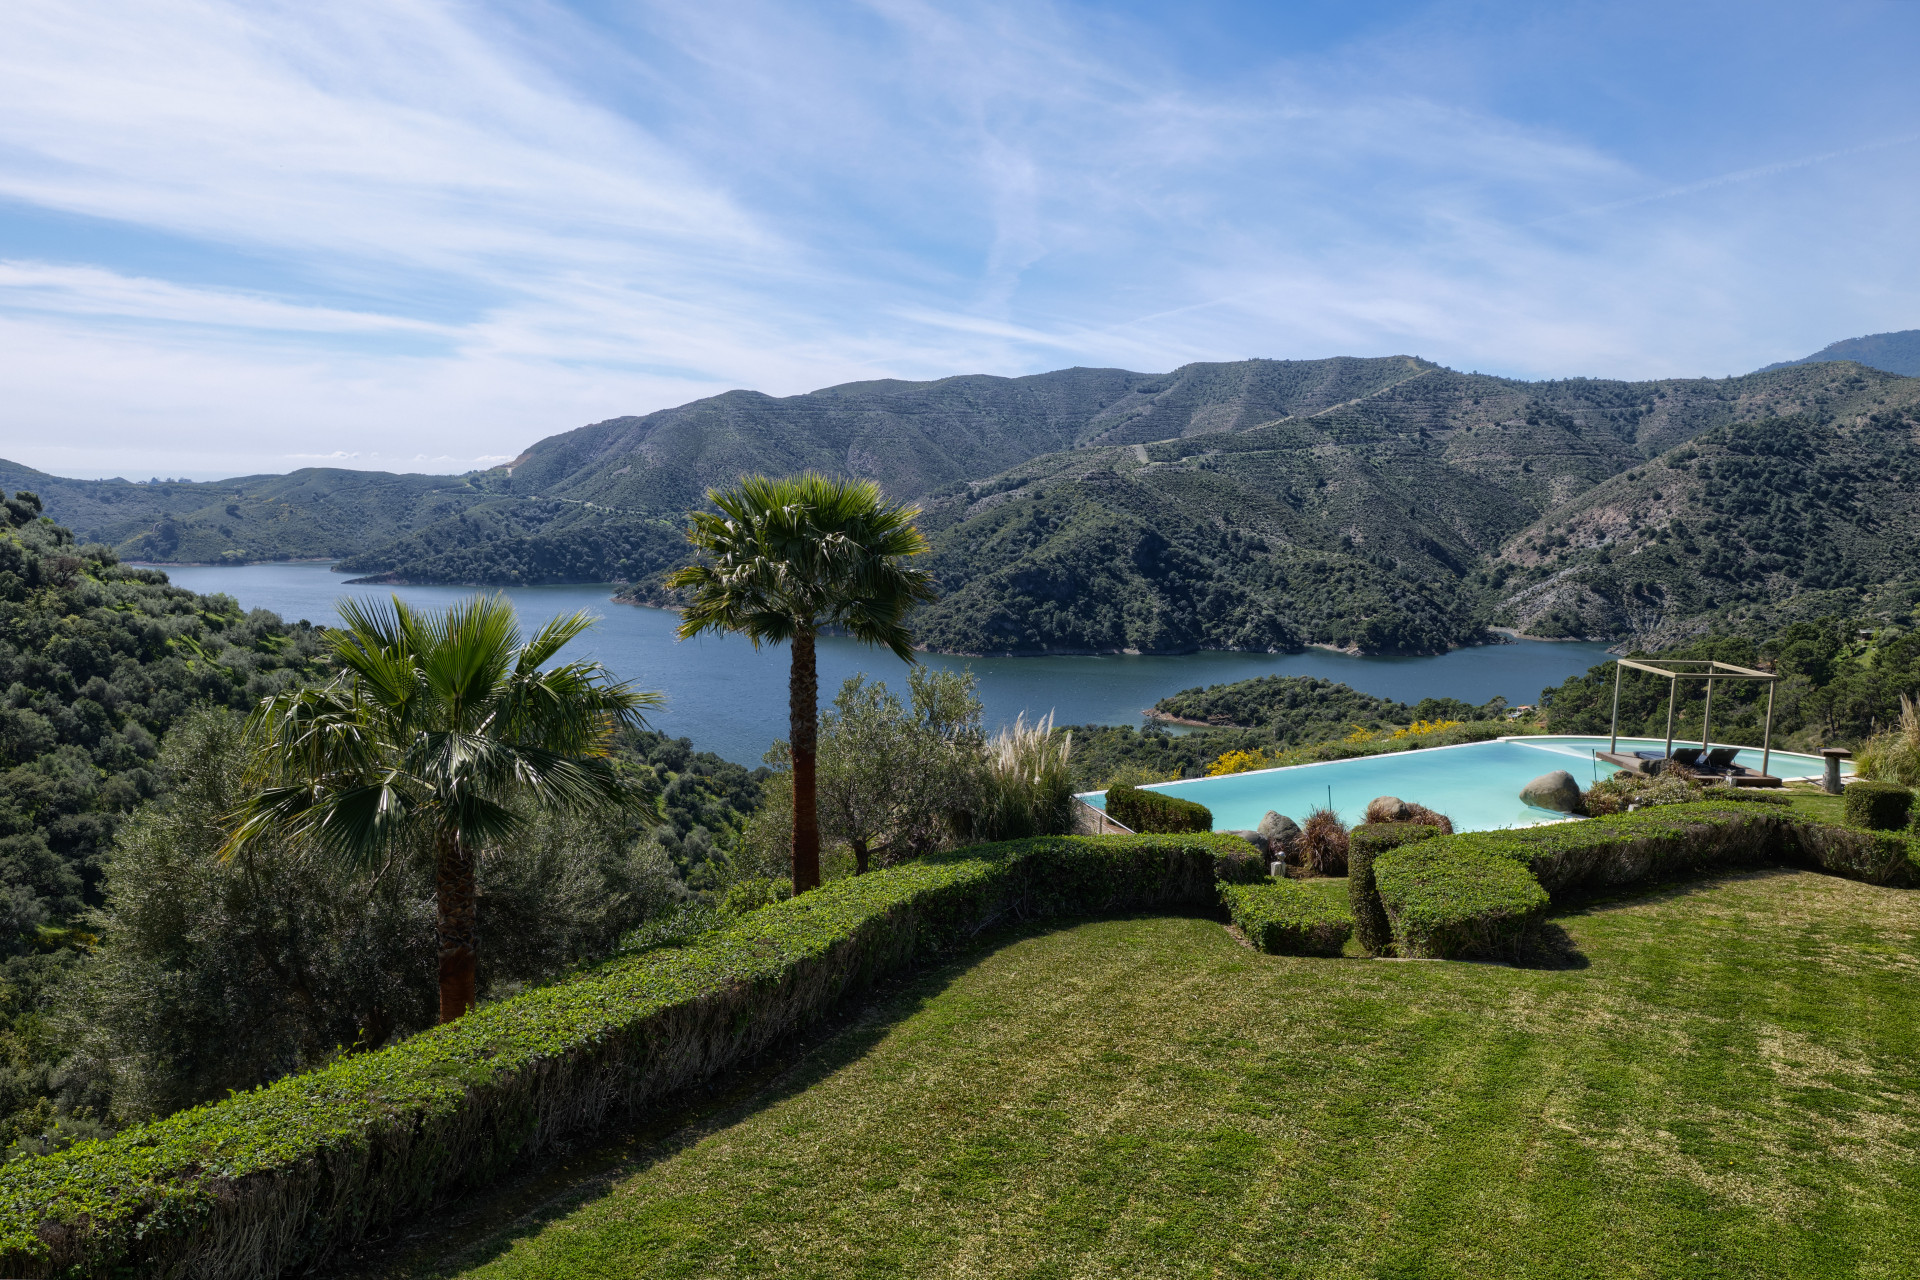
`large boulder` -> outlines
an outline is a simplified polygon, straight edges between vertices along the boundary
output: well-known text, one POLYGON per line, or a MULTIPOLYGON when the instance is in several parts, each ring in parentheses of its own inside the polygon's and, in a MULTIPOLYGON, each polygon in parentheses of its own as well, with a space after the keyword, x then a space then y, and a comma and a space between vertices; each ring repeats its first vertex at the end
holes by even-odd
POLYGON ((1530 806, 1567 813, 1576 813, 1580 805, 1581 792, 1573 776, 1565 770, 1556 770, 1533 779, 1520 790, 1520 799, 1530 806))
POLYGON ((1226 833, 1243 839, 1253 846, 1264 856, 1270 858, 1272 853, 1271 845, 1267 837, 1257 830, 1234 830, 1226 833))
POLYGON ((1274 811, 1268 811, 1263 817, 1258 825, 1258 833, 1267 839, 1271 847, 1280 847, 1289 846, 1300 834, 1300 827, 1291 819, 1274 811))
POLYGON ((1395 796, 1379 796, 1368 802, 1365 812, 1365 820, 1372 823, 1395 823, 1411 821, 1413 816, 1411 808, 1406 802, 1395 796))

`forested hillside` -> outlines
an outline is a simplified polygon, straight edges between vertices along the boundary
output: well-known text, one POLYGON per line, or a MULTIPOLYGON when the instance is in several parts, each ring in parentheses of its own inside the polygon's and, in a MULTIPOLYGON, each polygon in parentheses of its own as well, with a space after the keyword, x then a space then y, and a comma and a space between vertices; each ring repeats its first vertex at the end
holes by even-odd
POLYGON ((963 653, 1279 649, 1319 643, 1362 652, 1431 652, 1488 639, 1488 627, 1664 643, 1713 626, 1766 629, 1798 615, 1902 604, 1917 575, 1900 548, 1915 528, 1909 424, 1920 382, 1846 363, 1796 364, 1737 378, 1631 383, 1586 379, 1533 383, 1451 371, 1410 357, 1193 364, 1163 375, 1077 368, 1029 377, 857 383, 781 399, 740 390, 643 417, 615 419, 542 440, 509 466, 456 479, 318 470, 199 486, 39 479, 56 513, 131 555, 169 562, 335 555, 346 571, 383 581, 429 583, 625 582, 632 601, 672 605, 660 580, 684 559, 683 514, 744 471, 822 470, 877 478, 892 496, 922 501, 944 599, 921 614, 917 631, 930 648, 963 653))
POLYGON ((104 547, 76 545, 71 533, 41 516, 38 498, 25 491, 6 501, 0 536, 0 763, 0 1058, 0 1149, 46 1118, 46 1097, 57 1056, 45 1001, 88 945, 83 913, 101 902, 103 866, 126 817, 160 788, 154 765, 162 737, 196 707, 245 708, 264 695, 318 672, 316 634, 305 624, 289 625, 264 610, 245 614, 229 597, 205 597, 167 585, 163 573, 121 566, 104 547))
POLYGON ((1505 544, 1497 562, 1512 578, 1501 618, 1527 632, 1547 636, 1632 636, 1645 645, 1670 644, 1710 626, 1762 636, 1795 619, 1834 615, 1903 617, 1920 593, 1920 381, 1904 380, 1868 414, 1808 413, 1711 429, 1649 465, 1632 469, 1551 513, 1505 544))
MULTIPOLYGON (((100 1132, 103 1125, 206 1100, 429 1025, 435 1013, 431 862, 397 858, 377 876, 275 841, 233 862, 216 856, 242 776, 241 715, 272 691, 327 675, 320 630, 169 585, 163 572, 126 566, 41 515, 38 497, 23 491, 5 502, 0 527, 0 1097, 0 1158, 100 1132)), ((620 743, 621 758, 650 805, 605 819, 547 819, 511 847, 489 851, 485 876, 483 986, 496 990, 547 979, 568 966, 606 954, 631 927, 686 898, 683 875, 712 876, 707 864, 736 845, 766 777, 654 731, 637 731, 620 743)))
MULTIPOLYGON (((1843 365, 1813 365, 1735 379, 1636 384, 1589 381, 1527 384, 1430 368, 1355 401, 1255 428, 1126 448, 1085 449, 1038 458, 998 478, 932 495, 926 516, 946 597, 927 611, 921 635, 934 648, 964 652, 1287 647, 1314 642, 1373 652, 1430 652, 1483 639, 1489 622, 1528 626, 1542 612, 1508 584, 1518 572, 1526 592, 1541 578, 1512 541, 1543 516, 1574 508, 1623 472, 1644 476, 1646 460, 1707 432, 1767 434, 1781 414, 1861 421, 1916 399, 1920 383, 1843 365)), ((1901 474, 1896 432, 1858 436, 1858 467, 1890 467, 1888 486, 1901 474)), ((1568 624, 1556 633, 1620 637, 1644 620, 1625 614, 1568 624)), ((1875 519, 1892 532, 1917 501, 1881 488, 1875 519)), ((1706 601, 1696 596, 1655 614, 1681 628, 1696 625, 1706 601)), ((1730 475, 1718 494, 1745 503, 1744 481, 1730 475)), ((1698 482, 1705 500, 1708 476, 1671 475, 1669 488, 1698 482)), ((1894 570, 1884 555, 1863 566, 1869 576, 1894 570)))
POLYGON ((85 542, 105 543, 119 558, 164 563, 206 563, 339 558, 382 544, 468 508, 492 496, 487 473, 466 477, 411 475, 310 467, 284 475, 261 475, 209 482, 168 481, 146 482, 73 480, 56 477, 0 459, 0 488, 37 492, 49 516, 85 542))
MULTIPOLYGON (((1666 658, 1711 658, 1747 667, 1763 666, 1782 675, 1773 699, 1773 746, 1806 750, 1829 745, 1856 747, 1872 733, 1898 721, 1901 694, 1920 698, 1920 608, 1898 612, 1894 624, 1842 615, 1797 622, 1760 637, 1721 635, 1659 651, 1666 658)), ((1609 662, 1544 693, 1550 733, 1607 733, 1612 717, 1614 667, 1609 662)), ((1712 729, 1715 741, 1760 744, 1768 697, 1762 683, 1722 682, 1715 686, 1712 729)), ((1668 704, 1668 681, 1629 671, 1621 681, 1620 732, 1664 738, 1668 704)), ((1704 710, 1704 682, 1686 682, 1676 715, 1678 735, 1698 741, 1704 710)))

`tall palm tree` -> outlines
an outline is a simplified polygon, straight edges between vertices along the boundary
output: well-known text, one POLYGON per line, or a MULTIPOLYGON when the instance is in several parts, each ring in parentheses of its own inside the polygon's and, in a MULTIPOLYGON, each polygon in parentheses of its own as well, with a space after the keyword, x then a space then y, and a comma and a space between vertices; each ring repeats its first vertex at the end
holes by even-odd
POLYGON ((745 476, 734 488, 708 492, 717 513, 693 512, 687 538, 706 559, 673 574, 668 584, 694 593, 677 632, 686 639, 707 631, 738 631, 759 647, 764 642, 790 644, 790 743, 793 790, 793 885, 796 895, 820 884, 816 781, 818 707, 815 640, 822 627, 837 627, 866 643, 886 646, 904 661, 913 662, 912 637, 902 620, 913 606, 937 598, 930 573, 906 563, 929 548, 914 522, 919 509, 885 501, 876 483, 841 480, 810 472, 798 477, 745 476))
POLYGON ((641 710, 660 704, 660 696, 613 680, 598 662, 548 663, 592 623, 583 612, 553 620, 525 645, 512 607, 503 596, 473 598, 442 613, 414 611, 395 597, 390 606, 344 599, 337 608, 345 624, 325 636, 340 672, 328 682, 266 698, 250 717, 249 798, 236 813, 224 856, 269 833, 301 839, 355 867, 372 870, 413 848, 431 846, 435 862, 441 1022, 453 1021, 474 1006, 477 962, 477 862, 483 846, 513 834, 528 808, 581 810, 623 803, 635 795, 609 755, 619 727, 642 724, 641 710))

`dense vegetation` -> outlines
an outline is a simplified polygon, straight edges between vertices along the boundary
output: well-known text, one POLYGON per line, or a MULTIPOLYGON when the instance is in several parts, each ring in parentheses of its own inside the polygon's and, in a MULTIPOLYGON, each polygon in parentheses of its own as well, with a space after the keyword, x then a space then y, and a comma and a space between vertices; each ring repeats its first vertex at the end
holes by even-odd
POLYGON ((448 517, 401 538, 345 558, 336 567, 340 572, 366 575, 364 580, 413 584, 468 584, 533 585, 551 583, 651 581, 685 561, 684 529, 679 522, 624 515, 557 500, 502 500, 448 517))
MULTIPOLYGON (((1879 726, 1883 728, 1900 718, 1900 695, 1920 692, 1920 625, 1868 627, 1841 617, 1795 623, 1758 642, 1742 636, 1714 636, 1659 651, 1657 657, 1714 659, 1754 669, 1764 665, 1786 677, 1778 683, 1773 705, 1774 745, 1783 747, 1858 746, 1879 726)), ((1607 662, 1549 691, 1545 706, 1550 733, 1607 733, 1612 713, 1615 667, 1607 662)), ((1715 741, 1759 744, 1767 706, 1766 686, 1760 682, 1724 681, 1715 685, 1712 728, 1715 741)), ((1628 670, 1622 675, 1619 722, 1622 734, 1665 736, 1669 689, 1665 679, 1628 670)), ((1698 739, 1705 707, 1704 682, 1687 680, 1677 701, 1676 735, 1698 739)))
MULTIPOLYGON (((238 768, 231 718, 270 694, 324 674, 316 630, 170 586, 162 573, 123 566, 102 546, 80 546, 24 493, 7 502, 0 537, 0 990, 0 1148, 36 1148, 325 1061, 342 1046, 374 1046, 419 1028, 431 989, 433 879, 403 858, 379 876, 336 874, 278 847, 231 865, 214 860, 219 812, 238 768)), ((624 929, 685 897, 682 881, 739 840, 766 776, 650 730, 625 735, 620 755, 657 806, 613 822, 552 821, 489 861, 482 922, 499 948, 482 970, 483 989, 507 991, 613 949, 624 929)))
POLYGON ((1907 387, 1920 388, 1916 380, 1881 388, 1862 372, 1839 390, 1857 397, 1874 391, 1879 406, 1850 417, 1829 406, 1816 412, 1712 428, 1646 466, 1627 471, 1549 514, 1506 545, 1499 562, 1510 578, 1506 618, 1528 632, 1545 636, 1634 636, 1651 647, 1675 642, 1709 627, 1761 637, 1789 622, 1833 615, 1866 617, 1870 623, 1903 620, 1920 601, 1920 568, 1912 554, 1920 539, 1920 419, 1907 387))
POLYGON ((161 738, 196 707, 244 708, 261 697, 314 674, 317 648, 311 628, 286 624, 266 611, 243 612, 229 597, 203 597, 167 585, 163 574, 124 567, 104 547, 76 545, 71 533, 39 515, 39 500, 25 491, 7 501, 0 536, 0 851, 0 1120, 0 1149, 46 1123, 52 1074, 61 1054, 61 1033, 51 1020, 58 994, 91 937, 84 912, 102 903, 102 875, 117 832, 135 807, 163 789, 154 765, 161 738))
MULTIPOLYGON (((436 1015, 435 884, 431 849, 407 849, 377 876, 356 871, 281 837, 256 841, 228 860, 219 856, 248 761, 240 717, 231 711, 194 712, 169 735, 154 768, 161 796, 128 821, 104 869, 105 905, 85 921, 96 939, 69 990, 72 1003, 60 1020, 73 1044, 59 1071, 58 1128, 86 1132, 73 1118, 78 1112, 120 1123, 165 1114, 331 1062, 346 1048, 372 1049, 432 1026, 436 1015)), ((488 849, 479 904, 480 992, 496 998, 612 953, 627 930, 683 902, 686 891, 642 812, 584 817, 550 814, 525 823, 520 837, 488 849)))
POLYGON ((1209 725, 1267 729, 1278 744, 1291 745, 1345 735, 1357 726, 1372 729, 1417 720, 1470 719, 1481 709, 1454 699, 1425 699, 1416 707, 1354 691, 1350 686, 1319 678, 1274 675, 1207 687, 1193 687, 1157 701, 1152 711, 1166 718, 1209 725))

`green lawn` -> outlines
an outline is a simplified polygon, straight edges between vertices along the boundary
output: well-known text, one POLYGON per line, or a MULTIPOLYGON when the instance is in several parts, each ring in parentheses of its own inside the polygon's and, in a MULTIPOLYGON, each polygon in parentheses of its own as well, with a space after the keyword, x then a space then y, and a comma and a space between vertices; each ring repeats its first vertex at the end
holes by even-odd
POLYGON ((1127 918, 1005 935, 984 951, 900 986, 779 1074, 689 1122, 618 1148, 617 1163, 502 1194, 468 1214, 475 1227, 418 1240, 368 1274, 495 1277, 790 1276, 1888 1277, 1920 1275, 1920 898, 1814 873, 1751 874, 1619 899, 1556 917, 1572 949, 1569 968, 1256 956, 1204 918, 1127 918))

